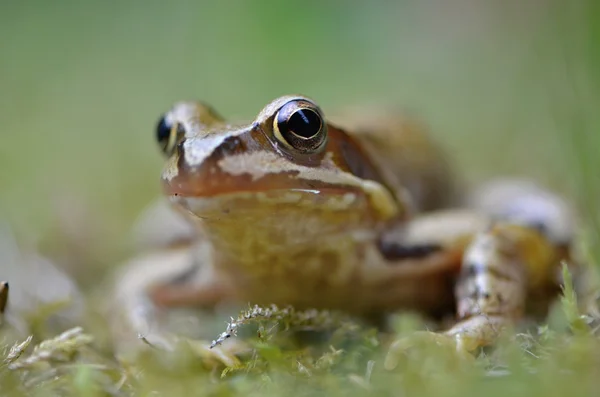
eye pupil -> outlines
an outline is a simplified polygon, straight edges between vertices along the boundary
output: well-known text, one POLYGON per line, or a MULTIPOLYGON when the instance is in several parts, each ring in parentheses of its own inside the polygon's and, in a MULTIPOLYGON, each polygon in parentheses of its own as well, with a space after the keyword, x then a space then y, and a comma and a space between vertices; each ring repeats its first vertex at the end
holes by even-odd
POLYGON ((299 109, 290 116, 287 123, 289 130, 300 137, 308 139, 316 135, 321 130, 321 118, 317 113, 309 109, 299 109))

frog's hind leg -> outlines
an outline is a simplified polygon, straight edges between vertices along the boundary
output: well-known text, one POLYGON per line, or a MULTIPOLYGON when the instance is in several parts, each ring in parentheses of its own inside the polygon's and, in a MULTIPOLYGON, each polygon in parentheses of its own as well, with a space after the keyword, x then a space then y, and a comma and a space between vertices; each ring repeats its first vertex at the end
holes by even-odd
POLYGON ((464 254, 461 269, 455 287, 455 291, 458 322, 450 329, 441 333, 424 331, 396 341, 390 348, 385 365, 389 369, 395 368, 401 355, 421 340, 453 348, 463 357, 469 357, 471 352, 480 347, 493 344, 504 330, 514 324, 524 316, 529 290, 551 284, 555 271, 557 262, 554 245, 535 229, 525 226, 508 223, 496 223, 487 230, 476 235, 464 254))
POLYGON ((476 236, 464 255, 461 271, 455 289, 458 323, 445 333, 454 337, 459 348, 470 351, 482 346, 490 345, 497 339, 501 331, 523 317, 529 291, 542 289, 553 284, 557 262, 555 246, 535 229, 520 225, 505 223, 498 223, 485 232, 476 236))
POLYGON ((462 264, 455 286, 457 324, 443 333, 423 332, 413 337, 401 339, 392 345, 386 363, 386 367, 395 368, 400 353, 411 348, 417 340, 422 339, 454 347, 461 353, 471 352, 479 347, 493 344, 504 329, 513 325, 525 315, 526 306, 529 312, 531 304, 540 303, 543 307, 560 291, 560 263, 570 258, 572 229, 565 227, 565 206, 554 196, 544 191, 516 189, 501 202, 503 207, 491 206, 492 211, 486 211, 490 217, 489 227, 473 235, 462 256, 462 264))
POLYGON ((494 223, 487 231, 476 234, 463 256, 461 272, 456 284, 457 314, 459 322, 446 333, 453 336, 468 350, 493 343, 501 329, 512 324, 524 315, 526 306, 530 310, 537 304, 540 309, 547 309, 548 301, 560 291, 560 265, 563 260, 572 265, 572 240, 575 233, 575 224, 573 211, 567 203, 555 194, 532 182, 519 179, 500 179, 484 185, 471 195, 470 206, 474 209, 488 214, 494 223))

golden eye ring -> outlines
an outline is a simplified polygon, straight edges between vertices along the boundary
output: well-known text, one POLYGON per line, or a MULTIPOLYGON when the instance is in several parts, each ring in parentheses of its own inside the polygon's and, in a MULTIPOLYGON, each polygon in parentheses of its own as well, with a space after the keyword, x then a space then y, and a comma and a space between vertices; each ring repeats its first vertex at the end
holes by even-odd
POLYGON ((322 114, 319 108, 314 104, 306 100, 291 100, 281 107, 275 116, 273 122, 273 128, 274 134, 278 141, 287 147, 303 153, 314 153, 324 146, 327 139, 327 128, 322 114))

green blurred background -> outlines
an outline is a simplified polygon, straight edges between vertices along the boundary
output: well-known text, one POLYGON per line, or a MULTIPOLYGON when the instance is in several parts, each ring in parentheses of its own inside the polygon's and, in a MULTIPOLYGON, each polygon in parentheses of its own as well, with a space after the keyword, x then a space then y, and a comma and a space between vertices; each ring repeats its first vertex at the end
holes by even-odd
POLYGON ((85 285, 94 281, 97 273, 124 258, 130 246, 129 231, 138 213, 158 195, 162 158, 154 142, 154 126, 159 116, 176 100, 198 98, 212 103, 219 112, 232 119, 251 118, 269 101, 282 94, 300 93, 314 98, 326 111, 348 105, 379 103, 406 107, 424 118, 469 181, 475 182, 495 175, 514 174, 535 178, 570 196, 586 212, 586 219, 598 221, 595 203, 600 191, 597 129, 598 33, 595 24, 598 6, 592 2, 539 0, 523 2, 517 0, 484 2, 472 0, 282 2, 106 1, 3 1, 0 7, 0 214, 16 231, 19 238, 59 259, 85 285))

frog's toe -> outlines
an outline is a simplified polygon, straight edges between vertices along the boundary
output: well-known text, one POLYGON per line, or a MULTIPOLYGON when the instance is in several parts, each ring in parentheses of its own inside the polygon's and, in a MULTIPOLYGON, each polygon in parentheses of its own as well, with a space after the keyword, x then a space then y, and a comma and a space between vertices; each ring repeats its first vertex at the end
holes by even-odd
POLYGON ((416 351, 423 352, 428 355, 433 349, 446 355, 451 358, 455 358, 461 361, 473 361, 474 357, 467 348, 469 344, 462 335, 452 335, 427 331, 418 331, 411 335, 397 340, 391 344, 384 362, 384 366, 386 370, 392 370, 396 369, 402 360, 406 359, 416 351))
POLYGON ((206 366, 210 368, 219 367, 236 367, 241 365, 240 357, 246 356, 250 349, 247 344, 240 341, 232 341, 225 345, 217 346, 213 348, 210 341, 202 339, 195 339, 168 333, 154 333, 147 335, 139 335, 139 338, 146 344, 152 348, 157 350, 160 354, 164 353, 171 354, 177 354, 183 351, 190 353, 206 366))
POLYGON ((210 341, 204 340, 196 340, 186 339, 187 344, 194 354, 202 360, 206 365, 216 366, 237 367, 241 365, 240 357, 246 356, 251 350, 248 344, 241 341, 230 341, 231 343, 214 347, 211 347, 210 341))

